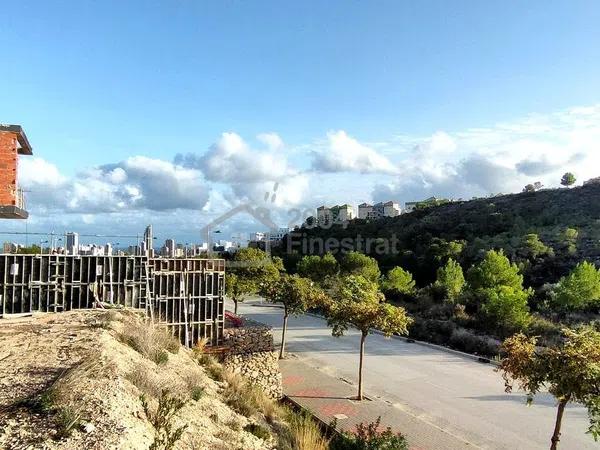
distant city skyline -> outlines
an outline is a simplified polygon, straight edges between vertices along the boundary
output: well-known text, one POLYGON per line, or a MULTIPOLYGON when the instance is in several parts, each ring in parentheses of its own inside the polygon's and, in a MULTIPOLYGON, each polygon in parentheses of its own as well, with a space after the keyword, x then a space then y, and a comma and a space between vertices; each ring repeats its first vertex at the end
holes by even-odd
MULTIPOLYGON (((392 200, 402 204, 432 196, 460 198, 521 191, 523 185, 537 181, 556 188, 564 171, 574 172, 579 182, 600 175, 600 33, 600 3, 592 1, 554 2, 405 2, 349 3, 338 1, 295 4, 267 1, 254 4, 166 2, 149 6, 144 2, 66 2, 59 6, 36 0, 10 5, 13 16, 27 18, 29 33, 23 33, 19 21, 8 21, 0 30, 0 39, 13 56, 0 75, 3 99, 0 105, 0 123, 22 124, 33 148, 33 155, 20 161, 19 183, 25 190, 30 217, 27 222, 0 222, 0 231, 66 231, 77 228, 83 234, 130 234, 152 222, 157 236, 185 241, 199 240, 199 231, 215 218, 243 203, 268 208, 275 223, 286 226, 300 214, 321 204, 370 203, 392 200)), ((224 235, 261 230, 252 218, 239 216, 222 226, 224 235)))

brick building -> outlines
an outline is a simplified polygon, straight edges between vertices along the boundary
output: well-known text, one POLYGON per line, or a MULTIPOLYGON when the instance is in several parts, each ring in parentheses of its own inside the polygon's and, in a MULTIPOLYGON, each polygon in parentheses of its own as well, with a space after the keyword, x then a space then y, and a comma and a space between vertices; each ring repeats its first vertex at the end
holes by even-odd
POLYGON ((5 219, 26 219, 28 216, 25 206, 23 191, 19 187, 17 183, 18 163, 18 155, 32 155, 32 150, 27 138, 20 125, 6 125, 0 124, 0 218, 5 219))

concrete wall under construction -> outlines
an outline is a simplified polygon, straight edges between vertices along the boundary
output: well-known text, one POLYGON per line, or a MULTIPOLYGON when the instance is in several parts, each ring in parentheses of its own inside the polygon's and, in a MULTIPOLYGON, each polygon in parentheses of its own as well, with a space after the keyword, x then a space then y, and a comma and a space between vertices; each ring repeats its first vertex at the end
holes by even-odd
POLYGON ((57 312, 75 309, 86 309, 107 307, 112 305, 145 310, 154 319, 169 326, 184 345, 193 346, 200 338, 207 338, 210 345, 219 345, 223 337, 224 317, 224 305, 223 301, 225 264, 223 260, 194 259, 152 258, 144 256, 88 256, 66 255, 27 255, 1 254, 0 259, 0 303, 2 316, 35 312, 57 312))

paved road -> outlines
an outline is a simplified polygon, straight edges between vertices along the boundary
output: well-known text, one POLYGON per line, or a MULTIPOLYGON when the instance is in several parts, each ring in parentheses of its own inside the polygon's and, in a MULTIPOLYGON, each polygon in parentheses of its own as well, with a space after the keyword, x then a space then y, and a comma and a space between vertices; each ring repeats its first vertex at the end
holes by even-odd
MULTIPOLYGON (((374 334, 369 336, 366 343, 365 374, 365 394, 383 399, 428 424, 436 426, 472 444, 471 448, 516 449, 548 449, 556 411, 554 399, 549 395, 538 396, 533 406, 527 408, 523 393, 505 394, 502 378, 491 366, 443 351, 374 334)), ((307 315, 289 319, 287 349, 312 366, 327 373, 353 382, 357 381, 359 334, 354 329, 341 338, 333 338, 323 319, 307 315)), ((600 449, 600 445, 587 434, 587 413, 583 407, 571 405, 566 409, 560 448, 576 450, 587 449, 600 449)), ((257 300, 241 304, 239 312, 247 317, 273 326, 276 344, 281 340, 281 309, 261 305, 257 300)))

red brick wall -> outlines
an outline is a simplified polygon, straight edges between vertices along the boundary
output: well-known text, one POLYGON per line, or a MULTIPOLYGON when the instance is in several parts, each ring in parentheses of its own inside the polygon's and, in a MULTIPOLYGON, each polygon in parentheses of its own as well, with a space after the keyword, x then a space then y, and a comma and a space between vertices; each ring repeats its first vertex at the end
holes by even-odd
POLYGON ((17 150, 17 139, 15 133, 5 132, 0 132, 0 205, 3 206, 16 204, 14 192, 16 188, 17 170, 17 163, 18 159, 17 150))

